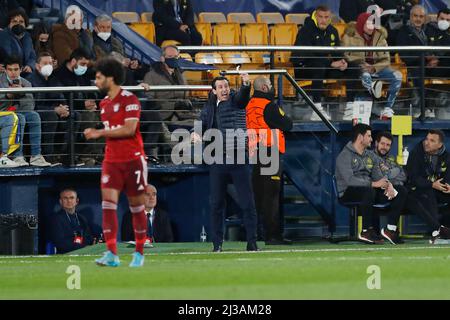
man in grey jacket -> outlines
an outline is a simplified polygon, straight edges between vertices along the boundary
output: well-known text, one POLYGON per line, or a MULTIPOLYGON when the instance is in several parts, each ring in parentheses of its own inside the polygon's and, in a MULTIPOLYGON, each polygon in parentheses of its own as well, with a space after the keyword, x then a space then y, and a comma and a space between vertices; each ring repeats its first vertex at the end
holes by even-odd
POLYGON ((374 229, 373 203, 381 202, 391 201, 387 210, 388 222, 387 227, 381 230, 381 236, 393 244, 401 243, 397 226, 401 210, 405 204, 406 194, 403 189, 396 190, 391 182, 380 171, 380 159, 373 152, 366 149, 372 144, 371 127, 365 124, 358 124, 353 128, 352 141, 345 146, 337 158, 336 163, 336 177, 339 201, 344 203, 349 202, 359 202, 358 208, 363 218, 363 223, 362 232, 358 235, 358 239, 365 243, 371 244, 380 243, 381 240, 374 229))
MULTIPOLYGON (((25 159, 23 153, 23 143, 21 143, 20 148, 13 154, 15 162, 20 166, 26 166, 30 165, 34 166, 45 167, 52 165, 45 160, 41 153, 41 120, 39 114, 34 111, 34 102, 32 94, 28 93, 9 93, 5 94, 0 94, 0 110, 7 110, 16 112, 19 119, 20 133, 23 142, 25 124, 28 126, 29 135, 29 139, 31 147, 31 158, 29 164, 25 159)), ((31 87, 31 83, 20 77, 21 69, 21 63, 20 58, 12 56, 5 60, 5 73, 0 74, 0 88, 16 88, 31 87)))

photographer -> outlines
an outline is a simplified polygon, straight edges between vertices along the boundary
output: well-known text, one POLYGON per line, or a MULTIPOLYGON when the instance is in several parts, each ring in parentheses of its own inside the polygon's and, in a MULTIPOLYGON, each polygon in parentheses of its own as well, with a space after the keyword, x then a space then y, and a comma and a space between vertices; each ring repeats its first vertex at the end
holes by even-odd
MULTIPOLYGON (((29 138, 31 153, 30 164, 25 160, 23 152, 23 141, 17 151, 13 153, 15 162, 20 166, 26 166, 30 165, 34 166, 45 167, 52 165, 45 160, 41 153, 41 120, 39 114, 34 111, 35 107, 33 95, 29 93, 9 93, 7 94, 0 94, 0 111, 14 111, 19 119, 20 127, 20 135, 23 140, 25 125, 28 127, 29 138)), ((20 76, 22 68, 20 58, 12 56, 6 59, 5 64, 6 72, 0 75, 0 88, 17 88, 32 87, 31 83, 24 79, 20 76)))

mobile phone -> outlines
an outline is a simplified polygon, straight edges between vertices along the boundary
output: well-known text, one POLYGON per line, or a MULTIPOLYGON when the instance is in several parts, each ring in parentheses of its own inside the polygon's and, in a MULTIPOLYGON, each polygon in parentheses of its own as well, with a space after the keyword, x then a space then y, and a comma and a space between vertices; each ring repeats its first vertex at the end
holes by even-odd
POLYGON ((12 82, 12 84, 17 85, 21 84, 20 83, 20 79, 13 79, 12 82))

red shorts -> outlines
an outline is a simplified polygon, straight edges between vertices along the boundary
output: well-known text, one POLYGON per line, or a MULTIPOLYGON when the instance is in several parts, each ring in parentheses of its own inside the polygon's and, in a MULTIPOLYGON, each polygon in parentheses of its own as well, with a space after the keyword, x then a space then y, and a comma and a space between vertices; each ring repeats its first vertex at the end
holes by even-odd
POLYGON ((102 165, 101 186, 102 189, 109 189, 107 188, 124 191, 127 196, 136 196, 140 195, 144 192, 147 185, 147 177, 148 173, 146 161, 142 155, 141 157, 133 161, 117 163, 104 161, 102 165))

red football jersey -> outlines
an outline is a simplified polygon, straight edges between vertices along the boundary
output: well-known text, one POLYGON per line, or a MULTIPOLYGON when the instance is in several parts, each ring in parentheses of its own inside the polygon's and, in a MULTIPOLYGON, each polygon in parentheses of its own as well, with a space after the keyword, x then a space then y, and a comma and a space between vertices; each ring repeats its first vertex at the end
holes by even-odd
MULTIPOLYGON (((119 94, 112 100, 108 97, 106 97, 100 102, 101 116, 101 121, 103 122, 105 130, 113 130, 122 127, 127 119, 140 119, 141 106, 137 97, 132 93, 122 89, 119 94)), ((145 156, 142 139, 138 122, 134 136, 126 138, 107 138, 106 140, 105 161, 112 162, 125 162, 134 160, 142 156, 145 156)))

